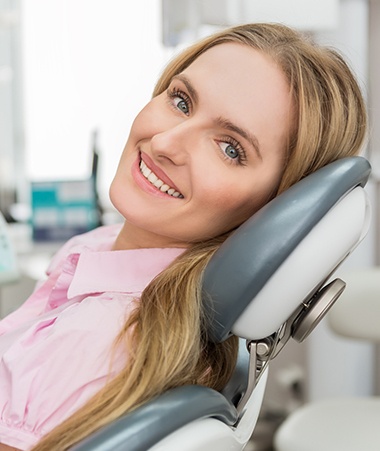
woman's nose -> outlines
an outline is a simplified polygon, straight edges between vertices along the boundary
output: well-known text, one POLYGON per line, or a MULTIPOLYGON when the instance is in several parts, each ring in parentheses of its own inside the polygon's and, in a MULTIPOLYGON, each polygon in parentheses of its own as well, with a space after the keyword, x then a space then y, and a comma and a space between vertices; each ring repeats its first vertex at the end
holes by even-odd
POLYGON ((191 127, 185 122, 168 128, 157 133, 151 138, 151 153, 158 159, 165 159, 169 160, 176 165, 184 165, 188 161, 190 145, 194 138, 191 133, 191 127))

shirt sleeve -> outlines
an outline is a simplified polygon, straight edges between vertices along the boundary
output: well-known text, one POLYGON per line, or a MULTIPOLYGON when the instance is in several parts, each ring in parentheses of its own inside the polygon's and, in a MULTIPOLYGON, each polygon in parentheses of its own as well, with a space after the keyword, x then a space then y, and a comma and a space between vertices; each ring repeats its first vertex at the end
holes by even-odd
POLYGON ((111 352, 115 338, 130 311, 133 309, 134 301, 125 295, 116 295, 105 294, 86 298, 80 303, 71 305, 58 316, 46 316, 25 331, 8 349, 0 362, 0 443, 26 450, 35 445, 40 438, 68 417, 105 385, 108 380, 118 373, 128 360, 128 356, 117 349, 112 367, 110 360, 111 352))

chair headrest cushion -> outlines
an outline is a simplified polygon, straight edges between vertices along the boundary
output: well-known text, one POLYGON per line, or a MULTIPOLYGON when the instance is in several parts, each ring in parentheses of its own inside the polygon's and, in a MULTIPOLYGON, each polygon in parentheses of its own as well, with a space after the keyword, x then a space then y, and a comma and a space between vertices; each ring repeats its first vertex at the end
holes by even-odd
POLYGON ((205 270, 203 282, 203 299, 208 317, 211 321, 210 339, 216 342, 222 341, 230 335, 233 324, 273 274, 311 230, 338 201, 357 186, 365 186, 371 171, 370 163, 364 157, 348 157, 334 162, 309 175, 267 204, 231 234, 218 250, 210 261, 205 270))

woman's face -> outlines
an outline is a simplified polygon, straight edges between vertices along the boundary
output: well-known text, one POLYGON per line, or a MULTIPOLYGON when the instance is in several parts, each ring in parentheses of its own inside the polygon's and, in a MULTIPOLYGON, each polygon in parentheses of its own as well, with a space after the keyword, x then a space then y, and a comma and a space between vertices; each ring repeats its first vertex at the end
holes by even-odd
POLYGON ((293 124, 292 103, 289 86, 282 72, 270 58, 247 46, 234 43, 225 43, 209 49, 172 80, 167 91, 152 99, 136 117, 110 189, 111 200, 126 220, 123 230, 124 247, 186 247, 190 243, 219 235, 239 225, 267 202, 278 186, 284 167, 286 145, 293 124))

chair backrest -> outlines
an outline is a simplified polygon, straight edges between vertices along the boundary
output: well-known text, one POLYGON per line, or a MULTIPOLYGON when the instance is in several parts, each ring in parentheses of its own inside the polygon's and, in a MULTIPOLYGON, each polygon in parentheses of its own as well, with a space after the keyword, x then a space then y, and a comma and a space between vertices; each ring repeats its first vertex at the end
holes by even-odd
POLYGON ((345 273, 344 278, 347 283, 347 287, 341 297, 341 301, 332 308, 328 316, 328 322, 333 331, 338 334, 350 338, 366 340, 374 342, 380 342, 380 266, 352 270, 345 273))

